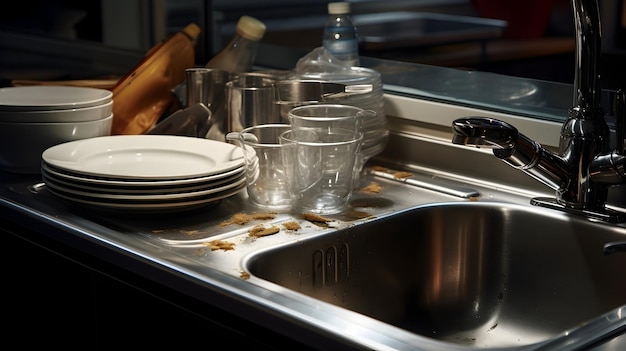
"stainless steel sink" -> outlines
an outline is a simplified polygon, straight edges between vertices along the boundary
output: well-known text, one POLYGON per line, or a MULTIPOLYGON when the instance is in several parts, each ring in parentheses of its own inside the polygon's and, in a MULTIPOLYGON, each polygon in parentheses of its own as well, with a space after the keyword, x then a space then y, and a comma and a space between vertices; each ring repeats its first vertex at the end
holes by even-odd
MULTIPOLYGON (((307 237, 249 255, 244 261, 244 266, 253 276, 324 302, 365 315, 407 331, 457 347, 487 348, 518 347, 546 344, 568 334, 584 333, 599 320, 609 324, 610 313, 624 313, 626 304, 626 252, 604 253, 604 244, 626 240, 626 229, 592 222, 548 210, 495 202, 456 202, 420 206, 383 216, 369 222, 328 233, 307 237)), ((624 328, 623 318, 617 327, 624 328)), ((595 337, 603 337, 596 329, 595 337)))

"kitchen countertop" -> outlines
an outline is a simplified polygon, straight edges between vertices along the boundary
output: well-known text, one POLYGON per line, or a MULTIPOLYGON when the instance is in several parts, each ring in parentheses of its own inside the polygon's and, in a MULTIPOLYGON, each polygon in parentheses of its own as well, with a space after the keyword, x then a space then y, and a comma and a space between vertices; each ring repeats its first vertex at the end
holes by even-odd
MULTIPOLYGON (((301 237, 335 229, 305 224, 301 232, 283 234, 250 240, 245 233, 252 223, 241 228, 221 227, 222 223, 238 213, 252 213, 259 210, 247 204, 245 191, 213 205, 187 212, 164 215, 144 215, 101 212, 69 203, 49 193, 42 184, 39 176, 21 176, 0 172, 0 222, 17 225, 45 241, 73 249, 85 255, 141 276, 155 283, 175 289, 179 293, 209 306, 226 310, 261 327, 268 327, 290 340, 300 340, 313 349, 336 349, 357 350, 387 348, 392 349, 409 349, 401 340, 389 340, 385 333, 379 334, 366 323, 355 320, 349 328, 312 328, 304 322, 310 316, 324 314, 324 306, 303 305, 264 285, 251 284, 246 281, 239 258, 256 251, 296 240, 301 237), (236 239, 238 255, 229 255, 227 251, 210 251, 197 243, 213 238, 224 238, 236 239), (297 311, 309 311, 302 315, 282 312, 297 311)), ((429 202, 451 202, 475 201, 367 174, 361 180, 362 187, 374 181, 381 183, 385 191, 381 194, 373 194, 356 190, 352 203, 370 216, 351 216, 351 211, 339 216, 330 216, 337 220, 339 228, 429 202)), ((489 188, 486 184, 461 184, 481 193, 486 201, 527 202, 529 194, 508 193, 489 188)), ((298 218, 291 214, 279 214, 275 220, 279 222, 298 218)), ((614 339, 609 345, 623 345, 625 337, 614 339)), ((436 177, 423 174, 428 183, 436 183, 436 177)), ((410 349, 420 349, 413 344, 410 349)))

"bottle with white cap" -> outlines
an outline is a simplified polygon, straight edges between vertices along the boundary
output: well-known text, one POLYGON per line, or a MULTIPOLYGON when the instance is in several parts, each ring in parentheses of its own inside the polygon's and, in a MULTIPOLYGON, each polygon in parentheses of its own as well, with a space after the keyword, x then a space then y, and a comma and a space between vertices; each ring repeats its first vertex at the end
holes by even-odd
POLYGON ((228 45, 207 62, 206 67, 211 68, 216 68, 231 74, 235 74, 249 71, 254 62, 258 48, 259 42, 265 34, 266 28, 265 24, 261 21, 251 16, 242 16, 238 21, 236 27, 236 33, 228 45))
POLYGON ((236 25, 236 33, 227 46, 226 46, 204 65, 216 71, 206 76, 210 78, 211 94, 212 101, 208 101, 207 105, 211 111, 212 115, 211 120, 212 124, 205 138, 217 140, 225 141, 225 134, 229 132, 228 127, 225 90, 225 86, 227 82, 235 78, 240 74, 251 70, 255 59, 260 41, 264 35, 266 30, 266 26, 262 21, 250 16, 241 16, 236 25))
POLYGON ((352 66, 359 66, 359 45, 357 31, 350 15, 351 9, 349 2, 332 2, 328 4, 328 12, 329 16, 325 24, 323 35, 323 47, 330 53, 337 58, 352 66))

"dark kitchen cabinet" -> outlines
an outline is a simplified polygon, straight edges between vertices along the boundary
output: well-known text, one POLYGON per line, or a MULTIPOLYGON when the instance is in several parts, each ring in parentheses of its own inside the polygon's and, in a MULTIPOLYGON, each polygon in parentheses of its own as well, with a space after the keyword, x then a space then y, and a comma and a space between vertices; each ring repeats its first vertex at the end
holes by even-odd
POLYGON ((2 257, 3 296, 5 301, 3 315, 5 322, 4 342, 25 348, 38 345, 57 346, 67 349, 114 349, 121 345, 145 348, 165 346, 210 348, 220 345, 268 350, 308 350, 308 346, 288 339, 272 331, 270 326, 259 326, 228 312, 197 301, 176 291, 176 287, 163 286, 148 279, 59 244, 0 219, 0 234, 3 239, 5 253, 2 257))

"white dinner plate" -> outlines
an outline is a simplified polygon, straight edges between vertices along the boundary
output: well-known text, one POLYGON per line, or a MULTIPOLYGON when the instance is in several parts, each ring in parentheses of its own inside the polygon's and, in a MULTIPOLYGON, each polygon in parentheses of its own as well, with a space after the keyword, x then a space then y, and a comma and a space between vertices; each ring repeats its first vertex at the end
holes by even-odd
POLYGON ((104 89, 84 87, 60 86, 21 86, 19 87, 12 87, 0 88, 0 110, 5 111, 28 111, 59 110, 89 107, 107 103, 112 100, 112 92, 108 90, 104 89))
POLYGON ((114 201, 108 202, 93 198, 76 196, 66 192, 48 187, 48 190, 54 195, 76 204, 98 209, 126 213, 129 211, 135 213, 157 213, 187 210, 209 205, 221 200, 235 195, 245 188, 245 183, 237 187, 233 188, 204 197, 183 200, 172 202, 142 203, 122 203, 114 201))
POLYGON ((42 154, 43 161, 56 168, 89 176, 120 180, 132 179, 139 180, 172 180, 202 177, 223 173, 243 166, 245 162, 241 148, 229 143, 208 139, 169 135, 114 135, 73 141, 53 146, 45 150, 42 154))
POLYGON ((174 186, 129 187, 119 186, 107 186, 99 184, 92 184, 74 180, 61 176, 42 168, 41 173, 44 180, 53 182, 66 188, 81 191, 98 194, 142 195, 154 195, 175 194, 202 191, 234 183, 239 181, 247 175, 241 170, 233 175, 208 182, 186 184, 174 186))
POLYGON ((182 188, 190 186, 200 186, 234 176, 242 174, 247 169, 243 166, 222 173, 201 177, 170 180, 142 180, 126 179, 118 180, 87 176, 76 173, 68 172, 64 170, 55 168, 42 161, 41 172, 47 174, 53 178, 80 185, 104 188, 114 188, 123 189, 156 190, 172 188, 182 188))
POLYGON ((231 183, 197 191, 193 191, 163 194, 116 194, 96 192, 67 186, 45 176, 43 176, 44 183, 51 189, 61 191, 67 194, 83 198, 88 198, 97 201, 108 201, 149 204, 160 203, 164 203, 186 201, 202 198, 231 189, 238 188, 246 184, 246 178, 243 177, 231 183))

